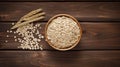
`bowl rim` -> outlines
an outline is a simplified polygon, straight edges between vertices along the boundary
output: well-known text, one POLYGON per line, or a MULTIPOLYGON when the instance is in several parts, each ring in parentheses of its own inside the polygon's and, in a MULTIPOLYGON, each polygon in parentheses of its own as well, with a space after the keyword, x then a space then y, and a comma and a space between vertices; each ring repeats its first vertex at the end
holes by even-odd
POLYGON ((82 34, 82 29, 80 24, 77 20, 77 19, 72 16, 68 14, 58 14, 56 15, 55 15, 51 18, 49 20, 45 26, 45 39, 50 46, 55 49, 60 51, 64 51, 69 50, 75 47, 79 42, 81 38, 82 34), (80 30, 80 36, 79 36, 77 41, 71 46, 67 48, 61 49, 62 48, 58 48, 54 46, 53 45, 48 39, 47 36, 47 29, 52 20, 58 17, 59 17, 62 16, 68 17, 74 20, 77 24, 80 30))

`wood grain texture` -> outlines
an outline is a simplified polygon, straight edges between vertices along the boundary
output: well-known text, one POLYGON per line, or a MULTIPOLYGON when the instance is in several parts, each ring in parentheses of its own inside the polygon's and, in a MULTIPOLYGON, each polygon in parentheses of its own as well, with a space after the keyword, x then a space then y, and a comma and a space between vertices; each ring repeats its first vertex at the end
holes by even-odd
POLYGON ((0 0, 0 2, 54 2, 52 1, 57 2, 107 2, 111 1, 115 2, 119 2, 119 0, 0 0))
POLYGON ((51 17, 57 14, 64 13, 69 14, 73 16, 79 20, 80 21, 120 21, 120 2, 0 2, 0 21, 18 21, 20 18, 21 17, 32 10, 40 8, 44 8, 43 9, 46 13, 46 19, 43 21, 46 21, 51 17))
POLYGON ((64 52, 54 51, 0 51, 0 67, 82 67, 80 66, 85 67, 120 67, 120 51, 68 51, 64 52))
MULTIPOLYGON (((77 2, 80 1, 109 1, 107 0, 5 0, 2 2, 3 0, 0 0, 0 67, 120 67, 120 2, 77 2), (43 45, 44 50, 43 51, 37 50, 24 50, 17 47, 21 44, 19 43, 14 41, 13 35, 14 36, 15 35, 19 37, 18 35, 12 33, 8 33, 5 31, 9 29, 12 27, 11 23, 15 21, 17 21, 24 15, 31 11, 32 10, 40 8, 44 8, 43 9, 46 13, 46 18, 40 22, 36 22, 41 24, 42 29, 40 31, 44 36, 44 30, 46 22, 47 21, 53 16, 57 14, 64 13, 69 14, 73 16, 78 19, 82 27, 83 31, 82 39, 76 47, 69 51, 62 52, 58 51, 56 51, 48 45, 48 43, 44 41, 44 39, 43 38, 39 45, 43 45), (8 40, 8 43, 5 43, 5 40, 8 40), (7 35, 11 36, 7 38, 6 35, 7 35), (52 1, 56 1, 57 2, 52 2, 52 1), (67 1, 68 2, 63 2, 63 1, 67 1), (74 1, 76 2, 71 2, 74 1)), ((117 1, 118 0, 113 0, 115 1, 117 1)), ((111 1, 113 1, 112 0, 108 0, 111 1)))
MULTIPOLYGON (((119 32, 120 27, 120 23, 118 23, 112 22, 114 23, 108 22, 90 22, 92 23, 88 22, 81 22, 81 25, 83 30, 83 34, 80 42, 79 43, 73 50, 78 50, 93 49, 120 49, 120 30, 119 32)), ((16 34, 11 33, 7 33, 6 30, 11 28, 11 26, 12 26, 10 22, 0 22, 0 49, 18 49, 20 48, 16 48, 21 44, 17 42, 15 42, 13 36, 16 34), (8 38, 5 36, 7 35, 11 36, 8 38), (8 43, 5 43, 5 40, 8 40, 8 43)), ((42 47, 46 50, 53 50, 44 39, 39 43, 44 46, 42 47)), ((41 32, 44 36, 44 33, 45 29, 44 31, 45 25, 47 23, 43 22, 45 23, 40 22, 41 24, 42 29, 40 30, 40 34, 41 32)))

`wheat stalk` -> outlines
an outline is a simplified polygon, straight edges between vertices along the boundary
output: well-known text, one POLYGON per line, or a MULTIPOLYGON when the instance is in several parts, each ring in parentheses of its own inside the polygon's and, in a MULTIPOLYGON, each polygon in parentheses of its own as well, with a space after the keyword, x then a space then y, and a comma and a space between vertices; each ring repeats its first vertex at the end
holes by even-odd
POLYGON ((45 17, 42 15, 45 15, 45 12, 39 13, 43 10, 40 8, 38 9, 37 9, 33 11, 32 11, 20 18, 20 20, 10 29, 14 29, 20 26, 22 26, 29 23, 43 19, 45 17))
POLYGON ((29 20, 24 22, 16 25, 11 28, 11 29, 15 29, 16 28, 27 24, 32 22, 40 20, 46 17, 42 16, 31 20, 29 20))

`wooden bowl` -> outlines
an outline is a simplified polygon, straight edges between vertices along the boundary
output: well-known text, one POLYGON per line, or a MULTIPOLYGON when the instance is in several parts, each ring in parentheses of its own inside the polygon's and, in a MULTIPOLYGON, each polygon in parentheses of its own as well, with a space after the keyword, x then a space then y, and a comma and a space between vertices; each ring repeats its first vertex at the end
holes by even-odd
POLYGON ((81 27, 79 23, 75 18, 70 15, 66 14, 60 14, 56 15, 51 18, 50 19, 47 23, 45 27, 45 36, 46 40, 50 46, 57 50, 64 51, 69 50, 75 47, 79 42, 81 38, 82 32, 82 31, 81 27), (52 20, 53 20, 58 17, 60 17, 63 16, 73 19, 77 24, 80 30, 80 36, 79 36, 77 41, 70 47, 62 49, 60 48, 58 48, 54 46, 53 45, 48 39, 47 36, 47 31, 48 27, 52 20))

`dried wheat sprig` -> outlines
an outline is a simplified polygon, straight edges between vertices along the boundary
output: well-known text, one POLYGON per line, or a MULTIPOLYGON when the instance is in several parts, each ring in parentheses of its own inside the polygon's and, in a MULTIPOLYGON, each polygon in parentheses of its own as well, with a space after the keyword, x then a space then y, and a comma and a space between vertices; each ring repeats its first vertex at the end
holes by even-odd
POLYGON ((42 9, 40 8, 35 10, 34 10, 23 16, 25 18, 29 17, 37 13, 42 11, 42 9))
POLYGON ((15 29, 16 28, 30 23, 36 21, 40 20, 46 17, 42 16, 31 20, 29 20, 24 22, 16 25, 11 28, 11 29, 15 29))
POLYGON ((21 18, 15 25, 16 25, 22 22, 23 20, 24 22, 24 18, 27 18, 37 13, 42 11, 42 9, 40 8, 35 10, 34 10, 30 12, 22 17, 21 18))
POLYGON ((45 12, 41 12, 43 13, 39 13, 30 17, 29 17, 22 19, 26 21, 34 19, 43 15, 45 15, 45 12))

